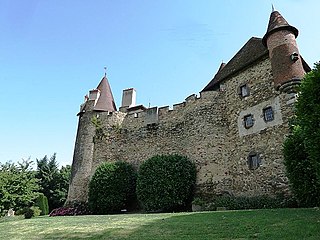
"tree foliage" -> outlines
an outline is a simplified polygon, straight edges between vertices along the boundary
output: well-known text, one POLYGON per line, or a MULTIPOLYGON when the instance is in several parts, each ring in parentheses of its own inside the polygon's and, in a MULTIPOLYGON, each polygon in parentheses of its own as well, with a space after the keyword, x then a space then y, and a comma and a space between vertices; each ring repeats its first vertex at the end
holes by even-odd
POLYGON ((2 215, 4 210, 13 209, 20 209, 26 207, 30 207, 38 195, 39 186, 38 181, 35 177, 35 172, 31 168, 32 161, 28 160, 16 163, 18 164, 8 162, 4 164, 0 165, 0 215, 2 215))
POLYGON ((188 158, 178 155, 157 155, 147 160, 143 163, 141 165, 138 172, 137 187, 137 193, 138 199, 142 204, 146 211, 173 211, 186 210, 191 204, 196 178, 196 170, 195 166, 188 158))
POLYGON ((40 215, 48 215, 49 213, 49 209, 48 200, 46 196, 42 193, 39 193, 39 195, 35 201, 35 204, 34 205, 38 207, 41 211, 40 215))
POLYGON ((113 163, 104 163, 99 166, 96 170, 90 182, 89 187, 89 197, 88 202, 90 210, 95 214, 103 214, 119 212, 123 209, 128 209, 135 199, 136 173, 131 165, 125 162, 119 162, 121 161, 113 163))
POLYGON ((37 172, 36 177, 39 179, 41 188, 40 192, 42 192, 48 199, 49 207, 50 211, 53 209, 63 206, 67 196, 68 189, 71 173, 71 168, 68 164, 66 167, 62 166, 59 170, 56 158, 55 152, 49 159, 46 155, 41 159, 37 159, 37 172))
POLYGON ((286 140, 284 144, 284 155, 287 174, 293 191, 302 206, 320 206, 320 93, 320 65, 316 64, 314 69, 305 76, 299 89, 300 90, 296 106, 296 115, 294 121, 294 125, 292 133, 286 140))

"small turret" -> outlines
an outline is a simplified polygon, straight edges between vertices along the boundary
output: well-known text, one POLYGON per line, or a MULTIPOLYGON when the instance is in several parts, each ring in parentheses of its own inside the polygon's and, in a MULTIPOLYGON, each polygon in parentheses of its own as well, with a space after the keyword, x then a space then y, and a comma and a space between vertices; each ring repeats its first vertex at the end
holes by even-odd
POLYGON ((273 11, 270 16, 269 22, 268 26, 267 31, 262 40, 263 44, 268 48, 269 52, 274 80, 275 87, 276 89, 286 93, 295 92, 296 86, 300 84, 302 78, 305 73, 301 57, 299 53, 298 47, 296 42, 296 38, 298 35, 298 30, 287 22, 278 11, 273 11))

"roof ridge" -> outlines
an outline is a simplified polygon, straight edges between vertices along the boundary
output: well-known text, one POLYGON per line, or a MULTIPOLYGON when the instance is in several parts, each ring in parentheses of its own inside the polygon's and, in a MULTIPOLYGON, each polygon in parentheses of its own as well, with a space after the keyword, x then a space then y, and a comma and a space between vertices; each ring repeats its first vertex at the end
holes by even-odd
POLYGON ((202 91, 209 91, 214 89, 217 84, 233 74, 241 70, 254 62, 259 59, 263 56, 267 55, 268 51, 262 44, 262 39, 257 37, 251 37, 241 48, 228 62, 222 69, 216 73, 214 77, 209 83, 202 91))

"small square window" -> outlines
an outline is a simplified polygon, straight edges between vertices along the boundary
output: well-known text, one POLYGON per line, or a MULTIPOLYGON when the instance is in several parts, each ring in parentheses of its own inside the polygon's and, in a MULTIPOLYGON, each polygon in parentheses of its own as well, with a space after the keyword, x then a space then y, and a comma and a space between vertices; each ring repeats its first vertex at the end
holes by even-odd
POLYGON ((249 115, 244 116, 244 124, 245 128, 249 128, 253 126, 254 124, 254 122, 253 115, 251 114, 249 115))
POLYGON ((242 98, 243 97, 249 96, 249 88, 247 84, 243 84, 245 85, 241 85, 239 88, 239 94, 242 98))
POLYGON ((267 122, 274 120, 274 113, 272 107, 266 107, 268 108, 264 108, 263 111, 264 120, 267 122))
POLYGON ((252 170, 257 169, 260 165, 261 162, 258 154, 256 153, 250 153, 248 157, 248 165, 250 170, 252 170))

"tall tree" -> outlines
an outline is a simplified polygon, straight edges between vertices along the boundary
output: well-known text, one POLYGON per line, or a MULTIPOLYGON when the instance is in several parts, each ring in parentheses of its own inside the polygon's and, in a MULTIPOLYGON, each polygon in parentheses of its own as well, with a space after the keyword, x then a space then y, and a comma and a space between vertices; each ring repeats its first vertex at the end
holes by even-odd
POLYGON ((16 163, 18 164, 8 162, 0 165, 0 216, 3 212, 3 210, 7 210, 12 207, 15 210, 21 209, 25 207, 31 206, 38 195, 40 187, 38 183, 38 179, 35 178, 35 171, 31 169, 32 161, 29 159, 16 163))
POLYGON ((296 105, 296 116, 294 120, 294 125, 292 134, 287 139, 284 144, 284 150, 285 164, 287 169, 288 177, 292 187, 292 189, 302 206, 320 206, 320 93, 320 65, 318 62, 310 73, 306 74, 300 88, 298 99, 296 105))
POLYGON ((48 199, 49 207, 50 211, 56 208, 63 206, 67 196, 68 187, 71 174, 71 168, 68 164, 65 168, 63 165, 59 171, 57 160, 56 162, 56 152, 48 159, 47 155, 41 159, 37 159, 37 172, 36 176, 40 181, 41 191, 48 199))

